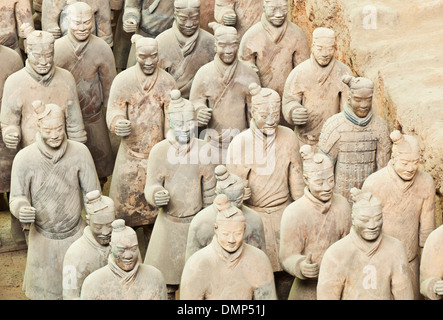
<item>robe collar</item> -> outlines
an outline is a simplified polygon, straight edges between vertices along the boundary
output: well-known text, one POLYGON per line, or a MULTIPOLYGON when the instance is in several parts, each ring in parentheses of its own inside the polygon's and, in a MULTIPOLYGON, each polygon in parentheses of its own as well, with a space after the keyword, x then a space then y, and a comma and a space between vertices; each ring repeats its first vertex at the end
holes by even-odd
POLYGON ((71 45, 75 55, 80 59, 84 54, 85 53, 85 49, 87 46, 91 37, 91 35, 85 40, 84 41, 80 41, 73 35, 71 31, 70 30, 67 34, 67 36, 71 45))
POLYGON ((225 86, 226 86, 230 83, 234 76, 236 72, 238 64, 238 60, 237 57, 233 63, 229 65, 223 62, 217 54, 214 58, 214 61, 215 67, 219 74, 225 86))
POLYGON ((317 81, 321 87, 324 84, 329 77, 333 70, 335 65, 336 61, 335 57, 333 57, 328 65, 329 66, 324 67, 318 64, 313 54, 312 53, 310 59, 312 67, 316 70, 315 73, 317 76, 317 81))
POLYGON ((143 90, 148 92, 153 88, 157 81, 159 72, 157 66, 156 68, 153 74, 152 74, 148 76, 145 74, 141 68, 141 66, 137 63, 135 68, 136 70, 136 77, 140 85, 143 90))
POLYGON ((44 75, 38 74, 31 66, 28 60, 26 60, 25 65, 25 69, 28 74, 36 81, 42 85, 46 87, 50 84, 54 76, 56 70, 55 63, 52 67, 48 73, 44 75))
POLYGON ((315 209, 320 212, 320 213, 325 214, 329 211, 332 203, 332 197, 329 201, 325 202, 322 201, 314 197, 307 186, 304 189, 304 195, 309 201, 314 208, 315 209))
POLYGON ((280 42, 286 33, 287 28, 288 24, 288 20, 286 18, 282 26, 278 27, 276 27, 266 19, 265 15, 263 12, 261 19, 261 23, 263 27, 267 34, 274 43, 277 44, 280 42))
POLYGON ((367 256, 371 258, 377 251, 381 243, 383 236, 382 232, 377 239, 373 241, 367 241, 361 238, 357 233, 354 228, 354 226, 352 226, 350 232, 350 237, 355 246, 361 251, 365 253, 367 256))
POLYGON ((64 139, 61 145, 58 149, 54 149, 48 146, 43 140, 39 132, 37 132, 35 138, 36 143, 39 150, 45 157, 52 161, 53 164, 56 164, 64 155, 66 151, 68 143, 66 133, 65 134, 64 139))
POLYGON ((192 53, 194 49, 198 39, 200 30, 199 27, 196 31, 192 36, 188 37, 183 35, 178 28, 178 27, 175 21, 174 20, 172 28, 174 32, 176 38, 178 42, 180 48, 183 55, 183 57, 185 57, 192 53))
POLYGON ((108 266, 111 271, 116 278, 119 279, 119 282, 122 287, 129 287, 135 282, 140 265, 141 257, 140 253, 139 253, 137 262, 133 269, 129 271, 125 271, 120 268, 116 263, 113 254, 110 254, 108 258, 108 266))
POLYGON ((104 246, 97 242, 92 233, 90 226, 86 226, 83 232, 83 234, 88 244, 97 251, 99 252, 102 257, 107 257, 109 254, 110 248, 109 244, 108 246, 104 246))
POLYGON ((371 120, 373 115, 372 110, 370 110, 366 117, 362 118, 358 117, 354 112, 353 109, 349 103, 348 101, 344 106, 344 110, 343 111, 346 118, 351 122, 356 125, 363 127, 367 126, 371 120))
POLYGON ((221 247, 217 239, 216 235, 214 235, 213 239, 210 245, 212 246, 214 250, 220 258, 221 259, 225 262, 229 269, 231 269, 235 267, 239 262, 242 256, 242 255, 244 248, 244 244, 241 245, 234 253, 230 253, 221 247))

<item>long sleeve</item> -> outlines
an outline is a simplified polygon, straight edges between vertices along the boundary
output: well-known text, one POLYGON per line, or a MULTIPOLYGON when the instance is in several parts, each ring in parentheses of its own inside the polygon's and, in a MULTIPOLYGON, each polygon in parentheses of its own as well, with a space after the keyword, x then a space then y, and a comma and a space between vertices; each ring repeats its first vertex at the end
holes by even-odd
POLYGON ((115 134, 115 125, 118 120, 123 119, 127 119, 127 106, 128 102, 123 94, 124 90, 121 85, 122 82, 121 77, 124 74, 120 74, 115 77, 110 89, 108 103, 107 102, 106 119, 107 125, 110 132, 115 134))
POLYGON ((97 190, 101 191, 101 187, 92 156, 88 148, 84 145, 80 145, 83 154, 82 158, 84 165, 83 163, 82 169, 79 173, 79 181, 83 196, 84 201, 86 198, 86 194, 92 191, 97 190))
POLYGON ((318 281, 317 288, 317 300, 340 300, 343 291, 345 286, 345 277, 340 274, 342 260, 335 258, 329 249, 324 254, 320 268, 318 281))
POLYGON ((423 194, 426 195, 423 202, 420 216, 419 237, 419 246, 423 248, 427 239, 429 235, 435 228, 435 187, 434 182, 431 176, 424 172, 427 182, 423 191, 423 194))
POLYGON ((395 251, 396 255, 396 261, 398 261, 395 266, 392 274, 391 285, 391 289, 394 300, 414 300, 414 294, 412 284, 411 275, 410 277, 407 255, 402 243, 398 243, 402 246, 395 251))
POLYGON ((234 9, 235 3, 237 1, 231 0, 215 0, 214 15, 215 19, 218 23, 223 24, 223 19, 224 15, 229 14, 236 14, 234 9))
POLYGON ((299 36, 299 41, 297 41, 297 49, 295 53, 293 55, 293 68, 294 68, 302 62, 310 58, 310 50, 306 37, 302 31, 300 29, 299 36))
POLYGON ((105 40, 107 44, 111 47, 113 46, 113 34, 111 24, 111 9, 109 0, 104 0, 99 3, 98 10, 95 14, 95 19, 97 36, 105 40))
POLYGON ((144 194, 147 202, 152 206, 157 207, 154 198, 155 193, 162 190, 165 190, 164 186, 165 175, 161 172, 164 165, 165 160, 160 153, 159 144, 156 144, 151 150, 150 157, 149 155, 148 161, 146 177, 146 183, 144 189, 144 194))
POLYGON ((105 55, 101 61, 103 61, 99 68, 99 73, 100 81, 102 85, 103 99, 103 104, 105 108, 108 106, 108 101, 112 84, 113 81, 116 75, 116 70, 115 61, 113 55, 112 50, 105 50, 101 52, 101 55, 105 55))
POLYGON ((72 74, 68 73, 64 75, 65 79, 68 84, 67 86, 71 91, 70 99, 67 101, 66 120, 66 129, 68 138, 71 140, 83 143, 87 142, 87 135, 84 124, 83 119, 82 113, 79 101, 76 87, 76 83, 72 74))
POLYGON ((212 165, 205 165, 203 169, 202 184, 202 200, 203 208, 205 208, 211 205, 212 205, 216 195, 215 192, 216 184, 216 180, 214 172, 214 166, 212 165))
POLYGON ((43 31, 47 31, 55 27, 59 27, 59 21, 61 13, 63 9, 66 4, 66 0, 43 0, 42 3, 42 19, 41 17, 42 29, 43 31))
POLYGON ((256 64, 257 53, 254 51, 253 47, 250 42, 249 35, 249 33, 245 33, 242 38, 239 47, 238 54, 239 60, 244 62, 254 70, 254 71, 258 72, 259 70, 256 64))
POLYGON ((304 90, 303 85, 299 83, 298 79, 298 73, 296 69, 293 69, 289 75, 285 83, 282 100, 282 113, 284 118, 289 124, 293 125, 292 116, 293 111, 297 108, 302 107, 302 103, 304 95, 304 90))
POLYGON ((125 0, 124 8, 123 21, 127 20, 127 19, 131 18, 135 19, 137 25, 139 25, 141 18, 141 16, 142 0, 125 0))
POLYGON ((381 122, 381 129, 380 127, 378 131, 379 135, 379 138, 377 142, 377 147, 376 160, 377 168, 375 169, 379 170, 385 167, 388 163, 391 158, 392 142, 389 136, 389 130, 387 124, 383 122, 382 124, 381 122))
POLYGON ((293 142, 291 145, 292 149, 289 154, 291 159, 288 170, 289 174, 289 188, 290 194, 293 200, 296 200, 303 196, 304 193, 305 183, 303 179, 302 167, 302 163, 300 154, 299 149, 299 144, 296 138, 295 134, 292 136, 293 142))
POLYGON ((30 185, 32 180, 27 170, 25 170, 25 166, 24 164, 29 160, 25 157, 24 157, 22 152, 19 152, 16 156, 13 162, 11 173, 11 182, 9 203, 10 211, 18 220, 19 216, 19 212, 21 208, 27 206, 31 206, 32 202, 30 192, 30 185))
POLYGON ((11 78, 8 78, 5 83, 3 93, 1 106, 0 117, 1 126, 3 141, 6 135, 14 133, 19 136, 19 141, 21 141, 21 122, 23 102, 20 96, 14 94, 16 85, 11 78))
POLYGON ((22 32, 20 28, 24 23, 28 23, 31 27, 34 27, 34 22, 32 17, 31 2, 28 0, 18 0, 15 7, 15 15, 17 23, 17 29, 19 37, 24 38, 24 34, 22 32))

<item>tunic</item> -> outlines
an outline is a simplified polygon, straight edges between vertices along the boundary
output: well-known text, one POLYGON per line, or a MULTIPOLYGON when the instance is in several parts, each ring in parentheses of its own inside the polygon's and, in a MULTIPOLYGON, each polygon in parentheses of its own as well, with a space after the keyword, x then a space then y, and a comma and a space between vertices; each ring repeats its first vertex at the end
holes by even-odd
MULTIPOLYGON (((215 225, 218 212, 214 205, 212 205, 200 211, 193 219, 190 224, 189 229, 186 248, 186 261, 194 253, 210 244, 215 234, 214 225, 215 225)), ((246 226, 245 233, 243 238, 245 242, 264 251, 265 249, 265 237, 263 224, 260 216, 258 213, 244 205, 242 205, 241 210, 246 220, 246 226)))
POLYGON ((85 280, 81 292, 81 300, 167 300, 167 291, 163 276, 160 271, 152 266, 143 264, 138 261, 134 269, 128 272, 121 270, 115 263, 112 255, 109 255, 108 261, 108 265, 101 268, 93 272, 85 280))
POLYGON ((428 173, 418 170, 415 177, 412 181, 405 181, 400 178, 395 171, 390 161, 387 166, 368 177, 363 185, 362 190, 371 192, 375 197, 381 201, 383 214, 383 232, 402 241, 405 247, 408 261, 411 269, 414 292, 417 298, 419 295, 419 260, 418 255, 419 247, 423 248, 429 235, 435 228, 435 188, 433 179, 428 173))
POLYGON ((66 252, 63 262, 63 300, 79 299, 83 283, 86 277, 93 272, 107 265, 108 261, 108 256, 110 252, 110 246, 103 246, 96 241, 89 226, 86 226, 81 237, 72 244, 66 252))
POLYGON ((20 27, 25 23, 29 23, 33 28, 34 24, 32 16, 31 4, 29 0, 0 0, 0 44, 8 47, 14 50, 21 55, 21 52, 19 46, 19 37, 24 39, 24 34, 20 31, 20 27))
POLYGON ((368 124, 361 126, 353 123, 346 117, 344 111, 333 116, 326 121, 323 128, 318 145, 319 149, 328 155, 335 165, 335 192, 342 195, 349 200, 350 198, 350 188, 355 187, 361 189, 363 183, 368 176, 374 172, 386 166, 390 158, 392 143, 389 136, 389 130, 385 120, 376 115, 372 115, 372 117, 368 124))
POLYGON ((405 249, 401 241, 387 235, 380 235, 377 241, 369 243, 360 238, 352 228, 349 235, 333 244, 324 254, 319 276, 317 290, 317 299, 323 300, 413 300, 413 293, 405 249))
POLYGON ((282 213, 289 203, 301 197, 305 186, 303 182, 298 142, 293 131, 286 127, 278 126, 274 135, 264 141, 264 136, 256 127, 255 122, 251 121, 251 128, 241 133, 234 138, 228 148, 229 161, 226 166, 228 171, 248 181, 251 192, 251 198, 245 201, 245 205, 258 212, 262 219, 265 230, 266 251, 275 272, 283 270, 278 260, 278 254, 280 238, 280 224, 282 213))
POLYGON ((443 261, 441 253, 441 249, 443 238, 443 225, 431 232, 426 241, 421 255, 420 272, 420 293, 430 300, 441 300, 442 296, 436 294, 433 289, 436 282, 443 279, 443 261))
POLYGON ((145 186, 147 162, 152 147, 158 142, 164 139, 165 119, 170 99, 170 92, 176 88, 174 80, 170 75, 163 70, 158 68, 151 77, 146 77, 138 63, 136 65, 123 71, 116 76, 111 87, 106 118, 108 127, 111 132, 115 134, 115 124, 118 119, 126 119, 131 121, 131 135, 121 138, 110 186, 109 197, 114 201, 116 213, 116 219, 124 219, 128 226, 134 227, 153 223, 158 212, 157 208, 147 204, 143 191, 145 186))
POLYGON ((259 83, 259 79, 257 75, 251 68, 241 61, 236 61, 231 65, 225 65, 217 55, 214 60, 203 66, 198 70, 194 78, 190 93, 190 100, 194 105, 197 115, 200 110, 204 108, 208 108, 212 109, 212 117, 208 124, 208 129, 216 130, 219 136, 214 139, 218 140, 222 137, 223 130, 230 132, 230 136, 225 143, 228 145, 234 136, 249 127, 251 101, 248 88, 251 83, 259 83))
POLYGON ((185 261, 185 255, 189 226, 193 218, 201 209, 211 205, 215 197, 215 188, 216 182, 214 174, 214 165, 200 163, 198 153, 204 149, 205 141, 193 137, 187 145, 183 145, 179 148, 172 131, 170 130, 166 139, 156 144, 151 151, 148 161, 145 191, 146 201, 151 205, 156 207, 154 198, 155 192, 166 189, 169 193, 170 197, 169 203, 161 208, 155 222, 150 241, 147 250, 144 263, 158 268, 163 274, 168 285, 179 285, 185 261))
POLYGON ((180 296, 180 300, 277 300, 273 274, 271 265, 268 258, 264 252, 257 248, 245 243, 233 254, 226 252, 219 244, 215 236, 209 245, 195 253, 186 263, 181 281, 180 296))
MULTIPOLYGON (((0 45, 0 105, 1 105, 3 89, 6 79, 13 73, 23 68, 23 62, 20 56, 13 50, 5 46, 0 45)), ((0 131, 0 193, 9 192, 10 187, 11 169, 13 160, 17 150, 7 148, 3 141, 0 131)))
POLYGON ((324 254, 328 247, 348 234, 351 226, 351 207, 347 199, 338 194, 334 194, 331 200, 326 203, 324 203, 314 197, 306 186, 304 196, 289 205, 283 213, 281 224, 281 233, 279 257, 283 267, 288 273, 296 277, 289 295, 289 300, 315 300, 317 296, 316 291, 317 279, 308 279, 301 273, 300 263, 305 260, 308 254, 312 253, 312 263, 317 263, 321 268, 321 262, 324 254))
POLYGON ((290 125, 294 125, 292 118, 292 113, 296 108, 303 107, 308 110, 308 121, 305 125, 297 126, 294 129, 302 145, 304 144, 317 145, 322 128, 326 120, 333 115, 340 112, 347 98, 348 86, 342 82, 343 75, 353 75, 349 67, 333 58, 328 66, 324 68, 320 66, 312 55, 310 59, 306 60, 294 68, 290 73, 285 83, 282 101, 282 113, 285 119, 290 125))
POLYGON ((71 72, 76 82, 78 95, 84 123, 88 138, 86 144, 92 155, 97 171, 99 178, 107 177, 111 175, 114 167, 114 157, 103 111, 107 106, 110 88, 113 80, 116 75, 116 70, 112 51, 105 41, 91 34, 89 38, 84 42, 79 43, 70 32, 67 35, 55 41, 54 57, 54 61, 57 66, 65 69, 71 72))
POLYGON ((64 256, 70 245, 82 235, 85 223, 81 215, 85 194, 94 190, 100 190, 100 186, 91 155, 86 146, 80 143, 65 139, 61 147, 55 151, 47 146, 42 140, 39 133, 36 134, 36 142, 18 152, 13 163, 12 170, 10 200, 10 211, 18 219, 20 208, 30 205, 36 209, 36 215, 35 222, 31 224, 23 289, 29 299, 62 299, 62 269, 64 256))
MULTIPOLYGON (((111 24, 111 15, 110 0, 85 0, 83 1, 91 7, 93 14, 94 21, 92 31, 93 34, 101 38, 111 47, 113 46, 113 34, 111 24)), ((69 0, 44 0, 42 3, 42 30, 47 31, 55 27, 60 27, 63 36, 67 34, 69 29, 69 18, 66 12, 69 0)))
POLYGON ((241 40, 246 31, 252 26, 256 23, 260 21, 260 18, 263 12, 263 2, 256 0, 215 0, 214 15, 215 19, 219 24, 223 24, 223 16, 227 14, 236 14, 237 18, 235 27, 238 33, 238 39, 241 40))
POLYGON ((158 42, 159 61, 158 66, 165 70, 173 76, 175 80, 183 98, 189 99, 192 82, 196 73, 200 67, 213 60, 215 55, 215 41, 213 35, 202 29, 198 29, 191 38, 183 36, 174 22, 173 26, 160 34, 155 38, 158 42))
POLYGON ((258 71, 262 87, 274 89, 282 97, 285 82, 290 72, 299 64, 309 58, 309 46, 306 37, 301 29, 295 24, 287 20, 284 23, 281 27, 276 28, 262 15, 261 21, 252 26, 243 36, 240 44, 239 53, 239 59, 247 63, 253 68, 258 71))
POLYGON ((38 75, 26 60, 26 66, 20 70, 8 77, 5 83, 1 108, 2 130, 3 137, 10 133, 18 133, 21 137, 21 141, 18 147, 24 147, 29 145, 34 142, 36 131, 37 133, 37 117, 31 103, 37 100, 57 105, 65 111, 66 121, 66 132, 69 139, 84 143, 87 139, 77 93, 75 81, 71 73, 64 69, 54 66, 49 73, 44 76, 38 75))

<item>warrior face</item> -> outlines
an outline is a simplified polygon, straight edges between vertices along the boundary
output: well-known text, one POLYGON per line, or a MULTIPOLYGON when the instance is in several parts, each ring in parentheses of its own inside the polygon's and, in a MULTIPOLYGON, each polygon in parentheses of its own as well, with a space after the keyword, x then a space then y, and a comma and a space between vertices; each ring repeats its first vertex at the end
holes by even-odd
POLYGON ((116 244, 111 243, 111 251, 116 263, 122 270, 127 271, 131 271, 135 266, 138 260, 139 250, 137 241, 136 237, 130 236, 122 236, 116 244))
POLYGON ((372 207, 361 208, 356 211, 352 213, 352 223, 354 227, 356 232, 360 235, 360 237, 367 241, 372 241, 377 239, 381 233, 383 221, 381 207, 377 206, 372 207))
POLYGON ((181 33, 185 36, 190 37, 198 30, 200 22, 200 8, 189 7, 187 8, 179 8, 181 9, 175 8, 175 20, 178 28, 181 33))
POLYGON ((91 33, 94 21, 92 11, 90 10, 83 10, 79 8, 74 8, 69 11, 70 25, 70 30, 72 34, 79 41, 83 41, 88 39, 91 33))
POLYGON ((186 144, 190 141, 194 128, 194 112, 190 111, 185 111, 181 112, 175 112, 169 115, 170 128, 173 130, 176 139, 179 143, 186 144))
POLYGON ((349 96, 349 102, 354 112, 358 117, 363 118, 367 116, 370 111, 372 107, 372 103, 373 89, 367 88, 361 88, 359 89, 351 89, 349 96))
POLYGON ((261 104, 254 107, 252 111, 252 116, 256 123, 258 129, 266 135, 270 135, 274 134, 280 120, 280 103, 276 101, 270 101, 266 104, 261 104))
POLYGON ((419 152, 406 152, 404 153, 397 153, 392 155, 392 163, 395 171, 403 180, 408 181, 412 180, 416 174, 419 166, 419 160, 420 156, 419 152))
POLYGON ((27 59, 28 59, 30 65, 35 72, 41 75, 45 75, 50 71, 53 66, 54 62, 54 45, 51 43, 35 43, 31 45, 28 45, 27 50, 28 55, 27 59))
POLYGON ((65 123, 63 117, 53 116, 48 116, 38 121, 39 130, 41 137, 45 144, 54 149, 56 149, 60 147, 65 138, 65 123))
POLYGON ((223 62, 228 65, 233 63, 236 59, 239 46, 237 35, 233 34, 225 33, 227 34, 219 35, 216 39, 216 53, 223 62))
POLYGON ((150 75, 153 74, 157 67, 158 61, 158 48, 157 46, 153 46, 149 45, 151 46, 143 46, 137 47, 136 54, 136 58, 142 70, 146 75, 150 75))
POLYGON ((288 11, 288 5, 287 1, 281 0, 265 0, 263 8, 264 8, 264 13, 266 18, 272 25, 276 27, 280 27, 285 21, 287 17, 288 11))
POLYGON ((223 249, 230 253, 234 253, 240 248, 243 243, 243 238, 245 230, 245 224, 244 220, 235 220, 237 219, 229 220, 225 220, 221 219, 217 221, 215 227, 215 233, 217 237, 218 242, 223 249))
POLYGON ((314 197, 319 200, 325 202, 329 201, 332 197, 335 184, 334 177, 334 171, 332 167, 330 169, 326 169, 316 172, 311 172, 307 174, 304 174, 305 182, 308 186, 309 190, 314 197))

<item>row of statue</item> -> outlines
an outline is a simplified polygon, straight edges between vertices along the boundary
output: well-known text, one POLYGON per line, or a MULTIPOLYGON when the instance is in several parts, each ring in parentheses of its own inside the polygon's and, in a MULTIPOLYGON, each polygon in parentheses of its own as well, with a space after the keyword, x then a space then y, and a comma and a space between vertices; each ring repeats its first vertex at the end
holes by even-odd
POLYGON ((335 59, 336 35, 332 29, 321 27, 314 30, 311 49, 301 29, 289 20, 287 0, 240 1, 216 0, 208 31, 203 29, 200 13, 207 9, 197 0, 151 1, 96 1, 74 2, 35 0, 32 18, 29 0, 0 1, 0 15, 18 23, 20 32, 8 37, 11 48, 0 46, 1 130, 0 153, 1 167, 0 192, 8 193, 12 235, 26 238, 28 247, 23 289, 29 299, 396 299, 440 299, 443 294, 443 267, 438 250, 443 230, 435 224, 435 184, 430 175, 419 169, 420 147, 416 138, 396 130, 390 132, 385 120, 372 113, 373 82, 368 78, 354 77, 349 67, 335 59), (137 232, 141 227, 147 247, 142 259, 137 232), (120 12, 115 33, 111 27, 111 15, 120 12), (111 176, 109 196, 103 195, 103 186, 111 176), (117 47, 130 35, 131 43, 125 50, 117 47), (120 139, 117 155, 113 152, 112 139, 120 139), (24 53, 20 51, 19 37, 24 37, 24 53), (36 29, 36 17, 41 20, 42 30, 36 29))

